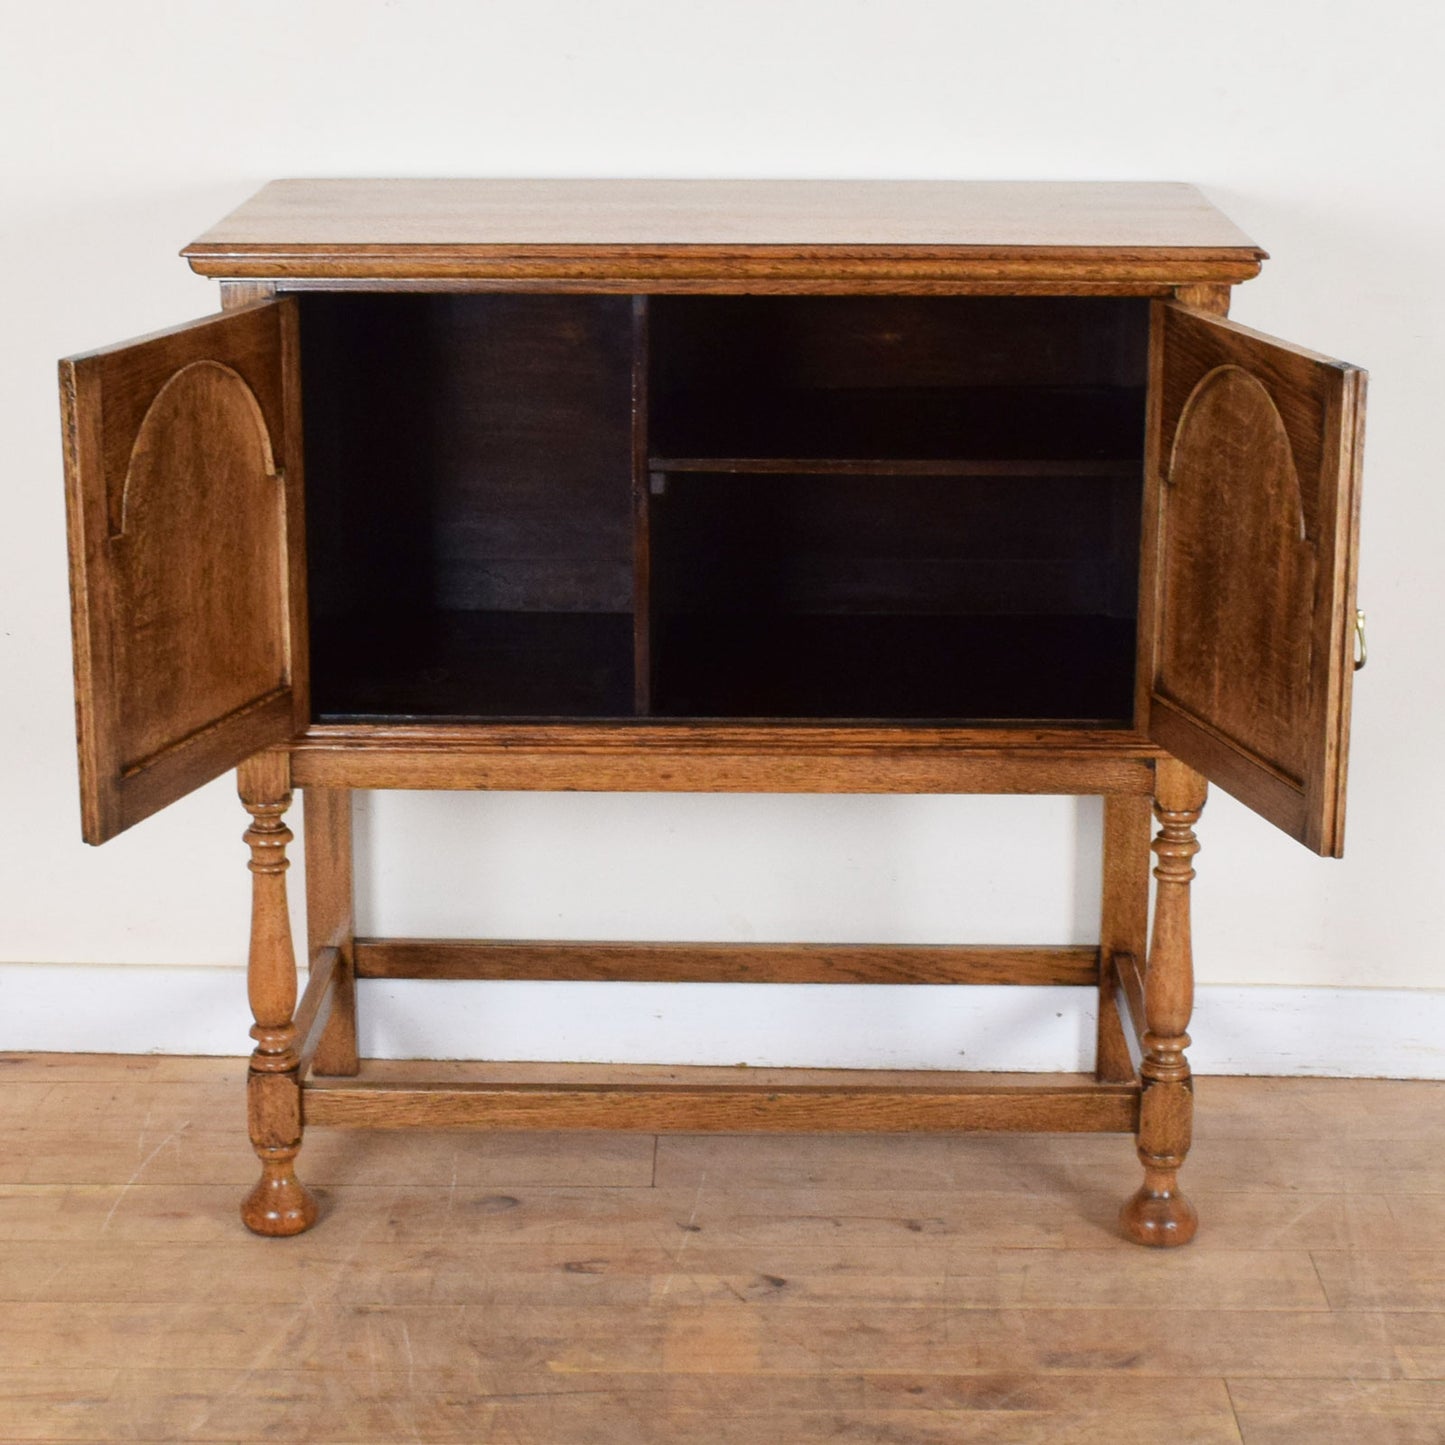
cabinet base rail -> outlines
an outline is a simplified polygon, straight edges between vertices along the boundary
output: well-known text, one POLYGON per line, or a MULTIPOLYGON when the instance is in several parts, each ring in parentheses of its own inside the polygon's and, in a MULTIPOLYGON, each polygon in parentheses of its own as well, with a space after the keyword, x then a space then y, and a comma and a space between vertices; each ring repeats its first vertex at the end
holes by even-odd
POLYGON ((301 1089, 304 1124, 385 1128, 460 1128, 666 1132, 1134 1132, 1140 1118, 1138 1085, 1042 1082, 1036 1085, 994 1085, 966 1082, 951 1085, 847 1084, 814 1082, 831 1072, 796 1069, 797 1082, 749 1083, 744 1069, 736 1082, 686 1082, 689 1074, 717 1073, 696 1067, 669 1070, 670 1082, 581 1083, 497 1081, 418 1082, 347 1079, 307 1080, 301 1089))
MULTIPOLYGON (((318 949, 296 1016, 304 1124, 391 1128, 604 1129, 655 1132, 990 1131, 1133 1132, 1139 1119, 1139 1083, 1063 1083, 1046 1074, 1037 1084, 997 1084, 960 1074, 958 1082, 868 1084, 866 1071, 841 1084, 836 1070, 767 1070, 768 1082, 752 1082, 744 1068, 719 1081, 718 1070, 695 1066, 667 1069, 665 1081, 474 1080, 446 1082, 307 1077, 338 983, 338 949, 318 949)), ((1095 986, 1100 954, 1096 947, 660 943, 356 939, 354 970, 358 978, 527 979, 564 980, 955 983, 1095 986)))
POLYGON ((1095 986, 1099 976, 1099 948, 1093 945, 1048 947, 927 945, 446 940, 357 938, 354 945, 357 978, 480 980, 687 982, 960 984, 1095 986))

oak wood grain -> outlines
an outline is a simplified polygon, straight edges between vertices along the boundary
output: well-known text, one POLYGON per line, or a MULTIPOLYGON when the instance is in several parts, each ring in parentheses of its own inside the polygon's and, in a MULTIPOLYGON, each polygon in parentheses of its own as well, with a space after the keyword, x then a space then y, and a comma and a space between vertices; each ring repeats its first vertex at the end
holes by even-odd
POLYGON ((779 1085, 709 1083, 595 1084, 425 1084, 308 1080, 303 1089, 303 1111, 308 1124, 401 1128, 629 1129, 656 1132, 1007 1130, 1042 1129, 1059 1132, 1131 1130, 1138 1120, 1138 1090, 1132 1085, 1022 1085, 1007 1087, 959 1083, 949 1086, 876 1086, 855 1082, 843 1088, 806 1083, 807 1070, 796 1070, 801 1080, 779 1085))
POLYGON ((355 942, 356 972, 359 978, 526 979, 530 980, 824 983, 1090 985, 1098 978, 1098 949, 1086 946, 1053 947, 806 944, 747 944, 591 942, 360 938, 355 942))
POLYGON ((1258 253, 1256 245, 1189 184, 1143 182, 722 180, 290 179, 271 182, 186 249, 189 256, 227 246, 607 244, 710 245, 910 245, 1022 247, 1048 246, 1240 250, 1258 253))
POLYGON ((247 1116, 252 1145, 261 1163, 261 1177, 242 1202, 241 1217, 247 1228, 261 1235, 290 1236, 309 1228, 317 1216, 317 1201, 295 1176, 294 1161, 301 1145, 300 1050, 313 1020, 320 1016, 329 992, 329 973, 323 966, 311 980, 305 1015, 297 1021, 297 970, 291 933, 286 876, 290 864, 285 850, 294 837, 282 819, 292 800, 288 753, 278 749, 248 757, 238 768, 238 791, 251 822, 243 837, 251 853, 252 903, 246 989, 255 1021, 251 1034, 257 1045, 250 1058, 247 1080, 247 1116))
POLYGON ((1177 760, 1167 759, 1158 765, 1154 806, 1159 828, 1154 840, 1156 892, 1147 960, 1142 971, 1142 1019, 1122 955, 1119 964, 1135 1026, 1142 1024, 1140 1078, 1142 1088, 1137 1147, 1145 1177, 1142 1187, 1124 1206, 1120 1222, 1127 1235, 1139 1243, 1167 1247, 1189 1243, 1198 1228, 1198 1212, 1179 1188, 1178 1175, 1192 1143, 1193 1097, 1192 1074, 1185 1054, 1194 993, 1190 891, 1199 844, 1193 829, 1206 800, 1207 781, 1177 760))
POLYGON ((354 909, 352 809, 350 793, 343 789, 308 789, 304 797, 304 831, 306 870, 306 922, 310 967, 325 952, 332 954, 329 1017, 315 1048, 315 1067, 320 1074, 354 1075, 358 1067, 357 1034, 357 1007, 354 965, 354 909))
POLYGON ((1139 957, 1129 953, 1114 953, 1113 958, 1117 987, 1115 1002, 1121 1013, 1121 1024, 1131 1045, 1131 1057, 1136 1055, 1142 1060, 1146 1013, 1143 969, 1139 957))
POLYGON ((183 252, 196 271, 225 277, 352 278, 407 280, 463 279, 496 287, 644 291, 945 291, 980 284, 1152 288, 1163 295, 1182 285, 1243 280, 1256 273, 1263 253, 1189 185, 1136 183, 734 181, 296 180, 273 182, 183 252))
POLYGON ((1150 735, 1316 852, 1338 856, 1343 846, 1343 793, 1351 679, 1365 375, 1359 369, 1271 339, 1219 317, 1159 304, 1149 449, 1147 538, 1157 539, 1158 555, 1146 562, 1143 614, 1154 636, 1148 670, 1150 735))
POLYGON ((294 1019, 297 1041, 298 1076, 304 1078, 315 1058, 323 1031, 328 1028, 336 997, 339 951, 333 947, 320 949, 313 958, 305 989, 297 1005, 294 1019))
POLYGON ((1096 1036, 1096 1078, 1115 1081, 1134 1078, 1137 1062, 1131 1053, 1130 1038, 1132 1031, 1120 1014, 1117 998, 1116 962, 1122 955, 1134 959, 1147 957, 1150 863, 1150 812, 1148 800, 1134 796, 1113 795, 1104 799, 1099 977, 1099 1009, 1096 1036))
POLYGON ((104 841, 230 768, 259 747, 286 740, 307 717, 304 588, 298 584, 302 486, 293 303, 283 301, 236 311, 61 362, 77 715, 84 836, 93 844, 104 841))
POLYGON ((968 729, 672 724, 581 726, 437 725, 315 724, 293 742, 293 776, 300 786, 358 787, 706 791, 851 792, 1150 793, 1159 747, 1127 729, 1016 728, 968 729))

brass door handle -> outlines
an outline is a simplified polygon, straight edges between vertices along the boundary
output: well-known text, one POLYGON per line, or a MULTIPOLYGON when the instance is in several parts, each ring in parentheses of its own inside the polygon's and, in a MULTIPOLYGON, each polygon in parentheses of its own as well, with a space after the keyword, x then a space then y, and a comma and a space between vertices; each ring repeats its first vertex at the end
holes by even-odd
POLYGON ((1366 613, 1358 608, 1356 612, 1354 635, 1354 668, 1356 672, 1364 668, 1368 660, 1368 652, 1366 634, 1366 613))

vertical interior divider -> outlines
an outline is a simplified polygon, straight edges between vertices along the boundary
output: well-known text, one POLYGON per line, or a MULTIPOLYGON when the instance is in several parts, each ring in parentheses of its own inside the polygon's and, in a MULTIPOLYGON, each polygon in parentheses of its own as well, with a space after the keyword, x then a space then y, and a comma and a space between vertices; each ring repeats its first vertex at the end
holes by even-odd
POLYGON ((636 716, 650 716, 652 708, 653 653, 653 611, 650 478, 649 471, 649 297, 643 294, 632 297, 632 470, 634 707, 636 716))

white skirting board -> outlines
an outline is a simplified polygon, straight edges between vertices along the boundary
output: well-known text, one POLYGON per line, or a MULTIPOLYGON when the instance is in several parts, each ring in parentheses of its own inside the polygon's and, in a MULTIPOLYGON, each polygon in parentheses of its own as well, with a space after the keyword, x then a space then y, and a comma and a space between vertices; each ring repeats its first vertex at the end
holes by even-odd
MULTIPOLYGON (((489 983, 386 980, 360 984, 362 1053, 374 1057, 887 1068, 1077 1071, 1091 1068, 1094 1019, 1093 996, 1088 990, 993 987, 489 983)), ((1198 1073, 1445 1079, 1445 991, 1204 985, 1198 991, 1190 1058, 1198 1073)), ((239 968, 0 964, 0 1050, 238 1055, 250 1050, 244 971, 239 968)))

